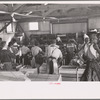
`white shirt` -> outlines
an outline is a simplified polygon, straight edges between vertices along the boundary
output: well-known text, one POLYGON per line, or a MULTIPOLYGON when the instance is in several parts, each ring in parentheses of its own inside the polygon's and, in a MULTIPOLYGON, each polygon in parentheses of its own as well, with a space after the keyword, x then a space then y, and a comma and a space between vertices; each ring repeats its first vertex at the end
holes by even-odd
POLYGON ((99 55, 95 49, 94 50, 93 43, 90 47, 91 54, 92 53, 95 57, 96 59, 99 55))
POLYGON ((16 41, 13 45, 14 46, 19 46, 16 41))
POLYGON ((23 54, 27 54, 30 50, 28 47, 24 46, 23 45, 21 49, 22 53, 23 54))
POLYGON ((87 43, 86 45, 85 43, 84 50, 85 55, 86 55, 89 47, 89 43, 87 43))
POLYGON ((35 57, 38 53, 42 51, 42 49, 40 48, 41 47, 35 46, 31 48, 32 55, 35 57))
POLYGON ((62 58, 62 53, 60 49, 59 50, 59 46, 55 45, 49 45, 48 48, 47 53, 47 57, 51 57, 50 56, 57 58, 55 59, 62 58))

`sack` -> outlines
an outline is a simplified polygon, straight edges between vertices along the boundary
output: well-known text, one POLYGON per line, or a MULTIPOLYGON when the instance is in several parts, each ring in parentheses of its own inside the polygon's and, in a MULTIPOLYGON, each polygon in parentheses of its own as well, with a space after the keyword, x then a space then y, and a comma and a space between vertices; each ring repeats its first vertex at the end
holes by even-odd
POLYGON ((40 65, 42 65, 44 61, 44 54, 41 52, 39 52, 35 57, 35 62, 40 65))

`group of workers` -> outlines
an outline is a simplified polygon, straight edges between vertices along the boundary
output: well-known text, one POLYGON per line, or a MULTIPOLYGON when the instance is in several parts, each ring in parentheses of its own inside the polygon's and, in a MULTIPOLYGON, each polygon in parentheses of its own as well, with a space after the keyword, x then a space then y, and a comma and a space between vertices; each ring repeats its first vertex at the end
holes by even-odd
POLYGON ((29 68, 27 67, 37 68, 37 73, 39 73, 39 68, 44 62, 50 65, 51 63, 51 66, 48 66, 48 72, 49 74, 53 74, 55 72, 53 67, 52 62, 50 63, 51 60, 49 59, 53 59, 53 63, 54 61, 57 67, 58 67, 56 60, 57 62, 58 58, 60 63, 60 59, 62 62, 62 58, 63 58, 61 50, 60 50, 58 45, 56 45, 56 41, 57 40, 53 39, 50 45, 46 45, 45 48, 45 52, 40 48, 39 43, 36 39, 32 39, 30 43, 31 45, 32 46, 28 45, 24 44, 26 43, 22 43, 18 44, 16 40, 17 39, 12 39, 8 44, 8 46, 5 41, 1 41, 0 46, 1 46, 0 55, 0 64, 1 62, 0 66, 1 70, 11 71, 12 70, 18 70, 18 68, 26 67, 29 68), (52 65, 52 69, 51 67, 52 65))
MULTIPOLYGON (((39 43, 36 39, 32 39, 30 42, 30 45, 32 46, 26 45, 26 44, 22 42, 19 45, 16 40, 17 39, 12 39, 6 46, 6 42, 2 41, 2 38, 0 38, 0 66, 1 70, 7 70, 5 71, 13 70, 17 69, 20 64, 22 68, 23 67, 27 67, 28 68, 29 66, 33 68, 37 68, 37 73, 40 73, 40 66, 44 63, 46 63, 47 67, 46 73, 51 74, 59 74, 59 67, 63 64, 71 64, 72 60, 77 58, 76 55, 81 60, 86 64, 84 73, 83 74, 81 78, 81 81, 99 81, 100 79, 100 64, 99 66, 100 60, 100 32, 98 35, 96 31, 92 31, 84 35, 84 43, 80 45, 73 39, 70 39, 67 44, 63 46, 66 47, 65 52, 63 55, 62 47, 61 45, 63 44, 60 38, 59 37, 52 39, 51 43, 50 44, 46 43, 45 46, 45 50, 42 50, 39 43), (65 63, 64 61, 65 59, 65 63)), ((80 63, 79 64, 80 66, 80 63)))

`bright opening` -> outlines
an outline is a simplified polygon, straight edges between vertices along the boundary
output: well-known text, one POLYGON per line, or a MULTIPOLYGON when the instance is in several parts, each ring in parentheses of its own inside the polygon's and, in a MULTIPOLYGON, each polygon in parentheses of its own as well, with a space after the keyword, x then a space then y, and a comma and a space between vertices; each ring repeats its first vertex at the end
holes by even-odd
POLYGON ((29 25, 29 30, 39 30, 38 23, 39 22, 30 22, 29 25))
POLYGON ((12 32, 12 25, 10 23, 7 27, 7 33, 12 32))

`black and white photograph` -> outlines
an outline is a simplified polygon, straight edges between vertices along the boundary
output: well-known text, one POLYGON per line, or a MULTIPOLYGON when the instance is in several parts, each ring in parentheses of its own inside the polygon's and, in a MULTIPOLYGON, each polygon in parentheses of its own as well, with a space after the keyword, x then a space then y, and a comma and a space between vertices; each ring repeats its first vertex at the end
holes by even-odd
POLYGON ((55 4, 41 3, 35 4, 37 3, 19 4, 12 3, 10 4, 0 4, 0 60, 0 81, 100 81, 100 24, 99 26, 100 20, 100 4, 55 4))
POLYGON ((77 99, 90 98, 99 98, 99 93, 96 89, 100 89, 99 83, 96 85, 94 84, 100 81, 100 2, 79 2, 72 1, 70 2, 64 2, 59 1, 53 2, 47 1, 49 2, 40 2, 42 1, 34 2, 16 2, 6 2, 0 3, 0 89, 3 90, 0 94, 7 94, 6 96, 2 95, 0 97, 11 99, 11 98, 15 99, 19 97, 20 98, 31 99, 36 98, 40 99, 41 98, 45 99, 56 98, 65 99, 66 97, 74 99, 79 98, 77 99), (87 90, 94 91, 89 94, 87 90), (82 94, 77 94, 76 90, 77 91, 81 93, 82 94), (12 90, 13 92, 14 95, 11 95, 12 90), (94 94, 96 90, 98 94, 94 94), (48 94, 50 98, 47 98, 48 94), (54 94, 50 96, 49 94, 54 94), (59 91, 61 88, 61 92, 59 91), (7 92, 11 90, 11 92, 7 92), (8 84, 8 86, 5 85, 8 84), (70 93, 70 95, 67 94, 70 93))

